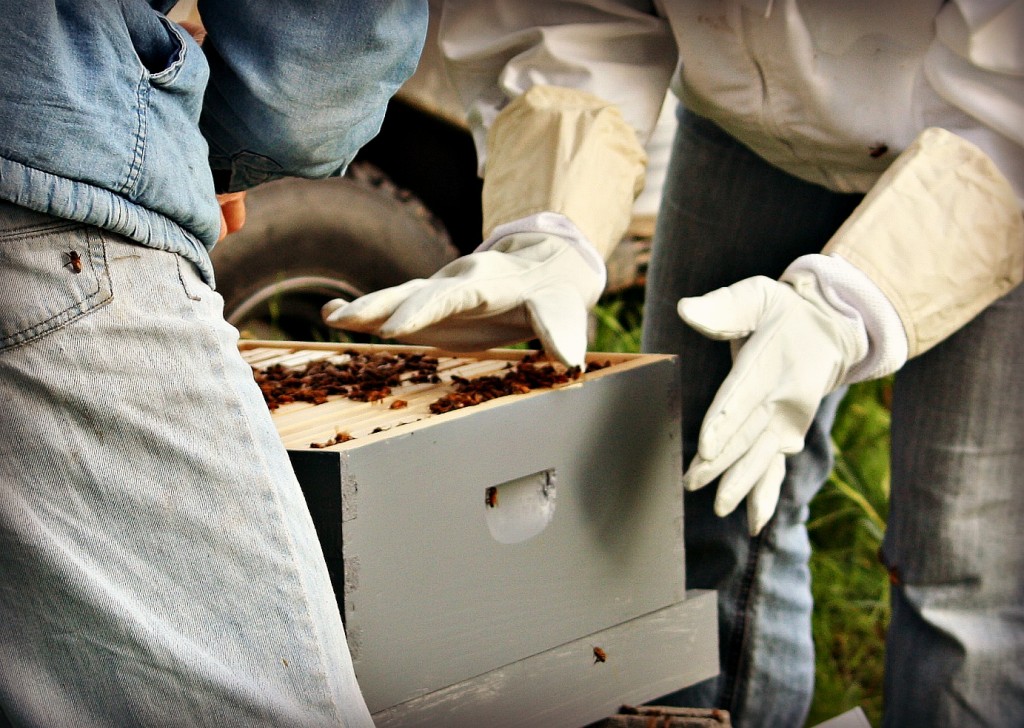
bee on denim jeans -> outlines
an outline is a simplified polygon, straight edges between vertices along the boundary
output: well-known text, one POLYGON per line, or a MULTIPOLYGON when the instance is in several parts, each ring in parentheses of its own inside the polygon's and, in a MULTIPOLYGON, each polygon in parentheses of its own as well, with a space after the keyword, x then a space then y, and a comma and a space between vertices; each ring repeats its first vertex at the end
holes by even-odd
POLYGON ((65 263, 65 266, 69 266, 74 274, 78 274, 82 272, 83 266, 83 262, 79 253, 73 249, 65 253, 68 259, 67 263, 65 263))

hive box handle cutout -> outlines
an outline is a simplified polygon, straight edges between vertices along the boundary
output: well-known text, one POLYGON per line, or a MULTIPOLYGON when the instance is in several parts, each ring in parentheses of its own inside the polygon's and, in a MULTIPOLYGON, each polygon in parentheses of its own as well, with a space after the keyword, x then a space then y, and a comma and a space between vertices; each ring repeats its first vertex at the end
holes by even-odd
POLYGON ((485 489, 483 501, 486 522, 491 536, 501 544, 511 544, 523 542, 541 533, 553 519, 556 504, 555 469, 551 468, 496 485, 489 486, 485 489))

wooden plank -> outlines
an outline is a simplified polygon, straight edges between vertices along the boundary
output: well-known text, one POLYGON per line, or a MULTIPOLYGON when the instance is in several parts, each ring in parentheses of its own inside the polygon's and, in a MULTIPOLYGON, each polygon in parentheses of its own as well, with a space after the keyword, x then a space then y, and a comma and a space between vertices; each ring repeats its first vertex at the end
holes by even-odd
MULTIPOLYGON (((491 728, 570 728, 588 724, 616 713, 622 704, 641 704, 713 676, 718 673, 716 600, 714 592, 690 591, 682 602, 570 642, 373 714, 377 728, 450 728, 454 726, 487 726, 491 728), (606 656, 605 662, 595 662, 594 647, 600 647, 606 656)), ((446 660, 445 654, 437 654, 436 660, 446 660)))

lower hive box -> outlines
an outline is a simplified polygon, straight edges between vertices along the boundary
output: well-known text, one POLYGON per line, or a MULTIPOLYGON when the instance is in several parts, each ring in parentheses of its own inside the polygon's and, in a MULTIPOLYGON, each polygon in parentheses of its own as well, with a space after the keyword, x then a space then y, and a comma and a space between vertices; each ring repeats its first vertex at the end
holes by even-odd
POLYGON ((657 355, 591 354, 587 371, 578 375, 519 350, 497 350, 461 356, 422 347, 249 341, 239 345, 260 382, 313 514, 333 581, 360 685, 377 725, 582 726, 613 713, 622 704, 648 701, 717 673, 715 594, 684 589, 677 358, 657 355))

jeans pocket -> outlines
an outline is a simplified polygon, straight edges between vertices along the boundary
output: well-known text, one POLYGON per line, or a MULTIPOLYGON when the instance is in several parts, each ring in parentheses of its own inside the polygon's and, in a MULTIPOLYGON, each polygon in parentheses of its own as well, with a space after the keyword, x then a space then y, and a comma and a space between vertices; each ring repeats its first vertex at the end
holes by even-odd
POLYGON ((107 260, 104 233, 99 229, 4 205, 0 209, 0 351, 30 343, 88 314, 112 300, 113 294, 107 260))
POLYGON ((132 24, 134 48, 141 64, 146 70, 149 82, 157 86, 166 86, 174 83, 185 64, 187 56, 192 53, 201 55, 198 46, 183 28, 161 16, 154 14, 155 21, 151 20, 147 13, 147 23, 138 19, 132 24))

